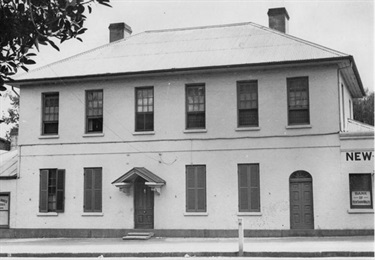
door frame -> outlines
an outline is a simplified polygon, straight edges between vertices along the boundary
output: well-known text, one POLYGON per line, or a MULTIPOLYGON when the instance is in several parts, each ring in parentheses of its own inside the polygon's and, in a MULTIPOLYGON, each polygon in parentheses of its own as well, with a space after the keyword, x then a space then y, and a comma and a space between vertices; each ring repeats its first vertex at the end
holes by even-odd
POLYGON ((294 183, 310 183, 311 185, 311 203, 312 211, 311 209, 312 219, 312 228, 305 228, 309 230, 314 230, 315 228, 314 213, 314 206, 313 185, 313 180, 311 174, 306 171, 300 170, 292 173, 289 178, 289 200, 290 208, 289 212, 290 218, 290 229, 293 230, 302 230, 304 229, 293 228, 292 213, 292 201, 291 184, 294 183))
POLYGON ((134 197, 133 199, 134 215, 133 219, 134 223, 134 229, 154 229, 154 216, 155 218, 154 211, 154 204, 155 200, 154 196, 154 192, 151 190, 150 195, 150 196, 152 203, 152 219, 151 228, 143 228, 137 227, 137 221, 136 223, 137 213, 136 207, 137 203, 136 201, 137 197, 136 194, 137 194, 136 190, 138 185, 135 183, 143 183, 144 186, 149 189, 152 189, 148 186, 144 184, 146 181, 145 179, 139 176, 134 180, 133 184, 134 186, 134 197))

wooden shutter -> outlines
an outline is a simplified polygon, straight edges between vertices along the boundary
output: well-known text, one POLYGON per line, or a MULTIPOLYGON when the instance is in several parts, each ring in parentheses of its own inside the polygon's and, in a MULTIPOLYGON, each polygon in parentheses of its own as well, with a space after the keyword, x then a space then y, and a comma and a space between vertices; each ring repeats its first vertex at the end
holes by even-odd
POLYGON ((206 210, 206 175, 205 166, 198 166, 195 168, 196 174, 196 178, 197 184, 196 182, 197 203, 196 201, 197 206, 196 207, 197 211, 201 212, 205 212, 206 210))
POLYGON ((196 198, 195 185, 196 181, 195 168, 192 166, 187 166, 186 171, 186 211, 188 212, 195 211, 196 207, 196 202, 195 204, 196 198))
POLYGON ((65 178, 65 170, 61 169, 58 169, 57 172, 57 184, 56 195, 57 199, 56 212, 64 212, 64 202, 65 178))
POLYGON ((49 171, 47 170, 41 170, 40 173, 40 188, 39 207, 39 212, 48 212, 48 175, 49 171))
POLYGON ((93 170, 93 199, 93 207, 95 212, 101 212, 102 210, 102 170, 101 168, 97 168, 93 170))
POLYGON ((238 177, 239 197, 239 211, 242 212, 246 212, 250 210, 249 206, 249 202, 248 197, 249 199, 248 184, 249 182, 248 173, 246 165, 239 165, 238 168, 238 177))
POLYGON ((92 203, 93 199, 92 196, 93 170, 91 169, 84 169, 84 212, 89 212, 93 211, 92 203))
POLYGON ((206 212, 206 173, 205 166, 187 166, 186 177, 186 212, 206 212))
POLYGON ((238 165, 238 170, 239 204, 239 212, 260 212, 260 192, 259 169, 259 164, 248 164, 246 165, 238 165))
POLYGON ((250 209, 251 212, 259 212, 260 210, 260 196, 259 177, 259 165, 255 164, 254 165, 250 165, 250 209))
POLYGON ((102 169, 100 168, 86 168, 84 171, 84 211, 87 212, 101 212, 102 210, 102 169))

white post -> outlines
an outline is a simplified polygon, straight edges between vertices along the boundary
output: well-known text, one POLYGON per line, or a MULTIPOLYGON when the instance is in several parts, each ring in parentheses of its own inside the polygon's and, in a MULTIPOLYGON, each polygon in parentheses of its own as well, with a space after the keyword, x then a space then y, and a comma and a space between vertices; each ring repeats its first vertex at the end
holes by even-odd
POLYGON ((238 227, 239 243, 239 256, 243 256, 243 252, 244 238, 244 233, 243 220, 244 219, 240 218, 238 220, 238 227))

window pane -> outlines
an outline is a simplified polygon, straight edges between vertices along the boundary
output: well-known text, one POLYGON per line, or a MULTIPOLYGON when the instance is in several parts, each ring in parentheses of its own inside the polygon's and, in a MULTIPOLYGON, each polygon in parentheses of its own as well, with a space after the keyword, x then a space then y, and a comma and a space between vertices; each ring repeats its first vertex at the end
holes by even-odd
POLYGON ((153 88, 147 87, 149 88, 137 88, 136 91, 136 97, 137 109, 135 119, 136 119, 135 130, 138 131, 153 131, 154 129, 154 120, 153 113, 154 109, 153 104, 154 103, 153 96, 153 88))
POLYGON ((309 113, 308 87, 308 77, 301 77, 299 78, 287 78, 288 98, 288 115, 289 125, 298 124, 310 124, 309 113))
POLYGON ((238 106, 238 127, 247 126, 258 126, 258 92, 257 81, 241 82, 237 83, 238 106))
POLYGON ((57 134, 58 132, 58 128, 56 127, 58 123, 59 104, 58 99, 59 101, 59 94, 57 93, 45 93, 47 94, 43 94, 43 123, 42 134, 57 134), (51 123, 55 124, 50 127, 48 127, 50 122, 51 123))
POLYGON ((372 187, 371 174, 350 174, 349 177, 350 184, 350 188, 351 208, 373 208, 372 195, 372 187))

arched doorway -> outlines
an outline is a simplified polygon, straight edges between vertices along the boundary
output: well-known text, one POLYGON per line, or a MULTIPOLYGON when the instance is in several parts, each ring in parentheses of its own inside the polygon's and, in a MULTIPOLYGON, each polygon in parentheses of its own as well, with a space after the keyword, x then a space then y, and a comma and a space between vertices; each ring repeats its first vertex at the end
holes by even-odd
POLYGON ((296 171, 291 174, 289 179, 290 199, 290 225, 291 229, 314 229, 313 199, 312 180, 312 176, 308 172, 304 171, 296 171))

